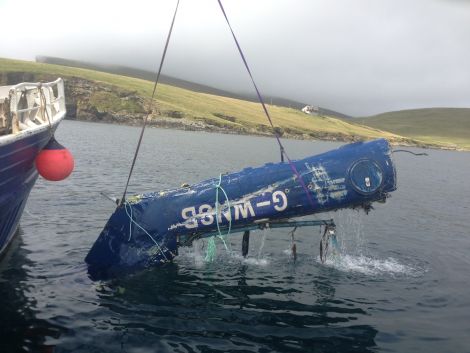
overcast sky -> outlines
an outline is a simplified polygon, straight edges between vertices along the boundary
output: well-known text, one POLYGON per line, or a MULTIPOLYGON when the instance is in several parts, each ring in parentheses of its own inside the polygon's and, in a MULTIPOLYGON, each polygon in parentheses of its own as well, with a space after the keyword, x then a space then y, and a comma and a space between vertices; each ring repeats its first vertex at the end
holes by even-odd
MULTIPOLYGON (((470 107, 470 0, 223 0, 225 7, 261 91, 267 99, 274 95, 317 105, 353 115, 367 115, 393 110, 426 107, 470 107)), ((176 0, 128 1, 0 0, 0 57, 34 60, 37 54, 103 63, 117 64, 154 70, 158 64, 176 0)), ((252 92, 252 87, 216 0, 182 0, 164 68, 164 74, 237 92, 252 92)))

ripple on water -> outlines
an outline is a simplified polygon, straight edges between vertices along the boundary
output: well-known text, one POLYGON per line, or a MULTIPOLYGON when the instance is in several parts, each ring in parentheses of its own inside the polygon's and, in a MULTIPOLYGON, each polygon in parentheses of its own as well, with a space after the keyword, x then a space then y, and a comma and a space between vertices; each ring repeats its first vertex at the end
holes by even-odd
MULTIPOLYGON (((125 161, 131 161, 138 128, 64 121, 57 133, 58 138, 75 153, 77 169, 67 181, 51 184, 39 179, 32 192, 22 219, 23 240, 10 257, 0 265, 0 296, 5 304, 0 309, 0 352, 151 352, 410 352, 468 352, 470 297, 468 293, 469 242, 468 231, 468 171, 470 154, 434 151, 428 158, 417 159, 406 155, 396 155, 399 186, 392 198, 369 215, 351 210, 321 215, 336 220, 340 256, 321 264, 318 258, 320 233, 316 230, 299 228, 296 232, 297 261, 291 255, 291 238, 286 230, 272 229, 268 232, 253 232, 250 237, 250 251, 246 259, 241 256, 241 234, 229 237, 231 252, 227 253, 221 241, 217 240, 217 259, 211 263, 205 262, 205 245, 182 250, 174 263, 105 283, 93 282, 88 278, 83 260, 115 207, 101 192, 120 197, 127 172, 125 161)), ((250 165, 259 165, 279 158, 271 139, 150 129, 146 136, 128 194, 159 190, 212 177, 222 171, 235 171, 250 165), (224 158, 207 158, 219 144, 224 146, 224 158)), ((332 149, 339 144, 290 140, 285 144, 296 158, 332 149)))

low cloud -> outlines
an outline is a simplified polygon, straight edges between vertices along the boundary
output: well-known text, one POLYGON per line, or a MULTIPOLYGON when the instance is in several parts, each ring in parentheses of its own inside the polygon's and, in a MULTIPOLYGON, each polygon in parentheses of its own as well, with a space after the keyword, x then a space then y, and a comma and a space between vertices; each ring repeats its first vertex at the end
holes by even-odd
MULTIPOLYGON (((442 106, 470 107, 470 47, 467 42, 470 37, 470 2, 462 0, 324 0, 234 1, 225 0, 224 4, 261 90, 267 96, 280 96, 337 110, 351 115, 365 115, 400 109, 442 106)), ((18 15, 2 16, 0 27, 4 34, 0 48, 0 56, 33 60, 36 55, 48 55, 80 60, 123 65, 153 70, 157 67, 175 4, 171 1, 83 1, 76 5, 54 0, 39 3, 35 1, 0 1, 0 12, 18 15)), ((252 92, 252 87, 216 1, 182 1, 164 70, 167 75, 242 93, 252 92)))

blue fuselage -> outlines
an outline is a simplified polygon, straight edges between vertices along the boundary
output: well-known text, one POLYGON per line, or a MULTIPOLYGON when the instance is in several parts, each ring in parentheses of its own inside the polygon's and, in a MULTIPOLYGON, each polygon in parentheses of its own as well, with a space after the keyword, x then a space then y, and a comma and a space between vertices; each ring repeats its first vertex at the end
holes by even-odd
POLYGON ((387 193, 396 189, 396 174, 388 142, 382 139, 370 142, 350 144, 329 152, 292 162, 303 180, 303 186, 288 163, 271 163, 255 168, 248 168, 236 173, 222 175, 190 186, 131 197, 122 205, 116 209, 85 260, 93 271, 118 272, 137 267, 145 267, 171 260, 177 253, 177 248, 181 240, 193 239, 218 232, 234 232, 256 222, 269 222, 345 208, 368 206, 372 202, 386 199, 387 193))

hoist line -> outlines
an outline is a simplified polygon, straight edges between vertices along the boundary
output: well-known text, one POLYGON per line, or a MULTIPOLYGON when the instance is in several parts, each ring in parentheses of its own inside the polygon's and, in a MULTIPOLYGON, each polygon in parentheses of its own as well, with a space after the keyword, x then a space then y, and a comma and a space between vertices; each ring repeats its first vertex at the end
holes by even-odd
POLYGON ((149 110, 144 120, 140 135, 130 170, 125 188, 119 206, 121 206, 124 204, 127 191, 128 187, 138 155, 148 119, 153 110, 154 104, 154 99, 156 92, 157 85, 160 77, 163 65, 171 36, 175 21, 180 1, 181 0, 177 0, 176 6, 169 31, 167 36, 165 45, 164 49, 157 74, 154 84, 153 90, 149 106, 149 110))
MULTIPOLYGON (((218 0, 219 5, 231 32, 245 67, 249 75, 265 114, 273 130, 274 135, 280 148, 281 157, 281 161, 284 161, 284 156, 285 156, 292 171, 304 190, 308 200, 312 207, 314 207, 314 202, 302 177, 286 152, 279 135, 276 131, 267 107, 256 84, 246 59, 223 6, 220 0, 218 0)), ((153 109, 155 93, 165 58, 175 21, 179 5, 180 0, 178 0, 176 5, 175 10, 169 31, 167 36, 165 45, 153 89, 149 110, 144 120, 136 149, 123 194, 119 206, 124 205, 128 187, 135 165, 142 141, 145 129, 150 115, 153 109)))
POLYGON ((274 135, 279 145, 280 149, 281 157, 281 161, 284 162, 284 155, 287 159, 289 164, 292 171, 301 185, 305 192, 309 202, 313 208, 314 207, 314 203, 312 198, 306 185, 297 169, 287 154, 278 134, 275 129, 272 120, 265 103, 255 82, 247 61, 236 36, 223 6, 221 0, 217 0, 230 30, 233 38, 237 47, 242 60, 251 80, 257 95, 258 99, 261 104, 265 114, 273 130, 274 135))

